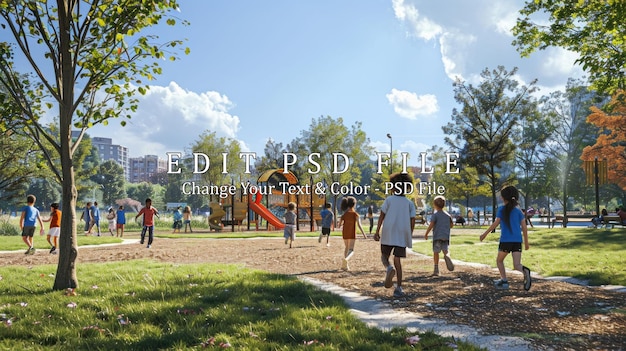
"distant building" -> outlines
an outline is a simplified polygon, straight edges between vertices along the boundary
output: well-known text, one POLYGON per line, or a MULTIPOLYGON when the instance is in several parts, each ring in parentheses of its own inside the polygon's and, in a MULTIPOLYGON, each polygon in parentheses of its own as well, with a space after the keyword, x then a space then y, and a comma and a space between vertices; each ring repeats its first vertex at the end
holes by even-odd
POLYGON ((129 181, 132 183, 147 182, 151 182, 153 177, 157 174, 161 172, 165 172, 167 163, 165 159, 160 159, 155 155, 146 155, 142 157, 134 157, 129 159, 130 169, 130 176, 129 181))
MULTIPOLYGON (((98 152, 101 162, 112 160, 118 163, 124 170, 124 176, 126 180, 129 180, 129 155, 128 148, 124 146, 113 144, 112 140, 111 138, 95 137, 91 138, 92 145, 98 152)), ((77 137, 79 133, 78 131, 72 131, 72 137, 77 137)))

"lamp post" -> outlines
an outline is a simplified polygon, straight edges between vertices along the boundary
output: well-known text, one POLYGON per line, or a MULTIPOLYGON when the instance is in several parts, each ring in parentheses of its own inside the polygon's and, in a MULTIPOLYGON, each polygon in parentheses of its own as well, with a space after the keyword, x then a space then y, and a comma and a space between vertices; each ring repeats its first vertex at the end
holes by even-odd
POLYGON ((389 138, 390 142, 390 174, 394 173, 393 172, 393 148, 392 137, 390 133, 389 134, 388 132, 386 136, 389 138))

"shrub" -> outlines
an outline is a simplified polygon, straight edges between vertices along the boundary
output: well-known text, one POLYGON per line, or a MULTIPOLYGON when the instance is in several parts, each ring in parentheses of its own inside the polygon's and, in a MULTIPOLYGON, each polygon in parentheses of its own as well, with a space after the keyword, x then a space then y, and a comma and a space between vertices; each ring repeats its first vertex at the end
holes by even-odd
POLYGON ((0 219, 0 236, 16 236, 20 235, 19 229, 14 225, 10 223, 11 222, 7 219, 0 219))

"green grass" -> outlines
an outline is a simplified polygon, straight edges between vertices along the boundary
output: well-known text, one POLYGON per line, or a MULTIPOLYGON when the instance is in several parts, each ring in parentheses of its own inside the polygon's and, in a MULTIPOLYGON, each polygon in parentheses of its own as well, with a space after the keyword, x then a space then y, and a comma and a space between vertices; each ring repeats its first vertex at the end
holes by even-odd
MULTIPOLYGON (((116 243, 120 243, 123 241, 119 238, 111 237, 108 232, 100 237, 94 236, 86 236, 79 234, 77 238, 77 243, 79 246, 90 245, 95 245, 116 243)), ((0 251, 26 250, 27 246, 22 240, 21 234, 20 236, 1 236, 0 247, 0 251)), ((33 244, 36 249, 49 249, 50 247, 46 239, 46 235, 42 236, 36 233, 33 239, 33 244)))
MULTIPOLYGON (((626 230, 619 228, 609 230, 584 228, 561 228, 551 229, 543 228, 529 231, 530 250, 523 252, 522 263, 543 276, 569 276, 589 281, 590 285, 599 285, 612 284, 626 286, 626 230)), ((453 258, 463 261, 488 264, 494 267, 498 247, 499 231, 489 235, 483 243, 479 241, 478 235, 453 235, 451 239, 450 251, 453 258)), ((417 252, 432 256, 432 241, 416 243, 413 248, 417 252)), ((512 259, 508 256, 505 262, 507 269, 512 269, 512 259)))
POLYGON ((429 332, 420 334, 420 343, 411 347, 404 340, 415 333, 399 327, 385 332, 368 327, 351 314, 340 297, 315 288, 292 277, 249 270, 233 265, 177 265, 143 260, 123 263, 84 264, 78 265, 78 275, 82 278, 78 296, 64 296, 60 291, 50 291, 54 277, 55 267, 50 265, 33 267, 6 267, 0 269, 0 349, 23 350, 74 350, 78 349, 101 350, 172 350, 218 348, 227 343, 235 350, 296 350, 301 349, 334 350, 450 350, 479 350, 475 346, 441 337, 429 332))

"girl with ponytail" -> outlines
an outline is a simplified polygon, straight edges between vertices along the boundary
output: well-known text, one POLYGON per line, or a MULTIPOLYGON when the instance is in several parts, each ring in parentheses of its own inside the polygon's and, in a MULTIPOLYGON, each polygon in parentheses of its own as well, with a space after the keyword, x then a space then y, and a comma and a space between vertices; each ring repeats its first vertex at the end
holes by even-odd
POLYGON ((524 277, 524 289, 529 290, 531 286, 531 280, 530 269, 521 264, 522 242, 525 244, 525 250, 529 249, 526 219, 524 214, 518 205, 519 195, 519 191, 513 186, 506 186, 500 192, 504 205, 499 207, 497 213, 496 218, 492 225, 479 237, 482 242, 487 235, 493 231, 500 225, 500 241, 497 258, 497 265, 501 278, 494 282, 497 289, 508 289, 509 285, 504 264, 504 260, 510 252, 512 256, 515 269, 523 273, 524 277))

